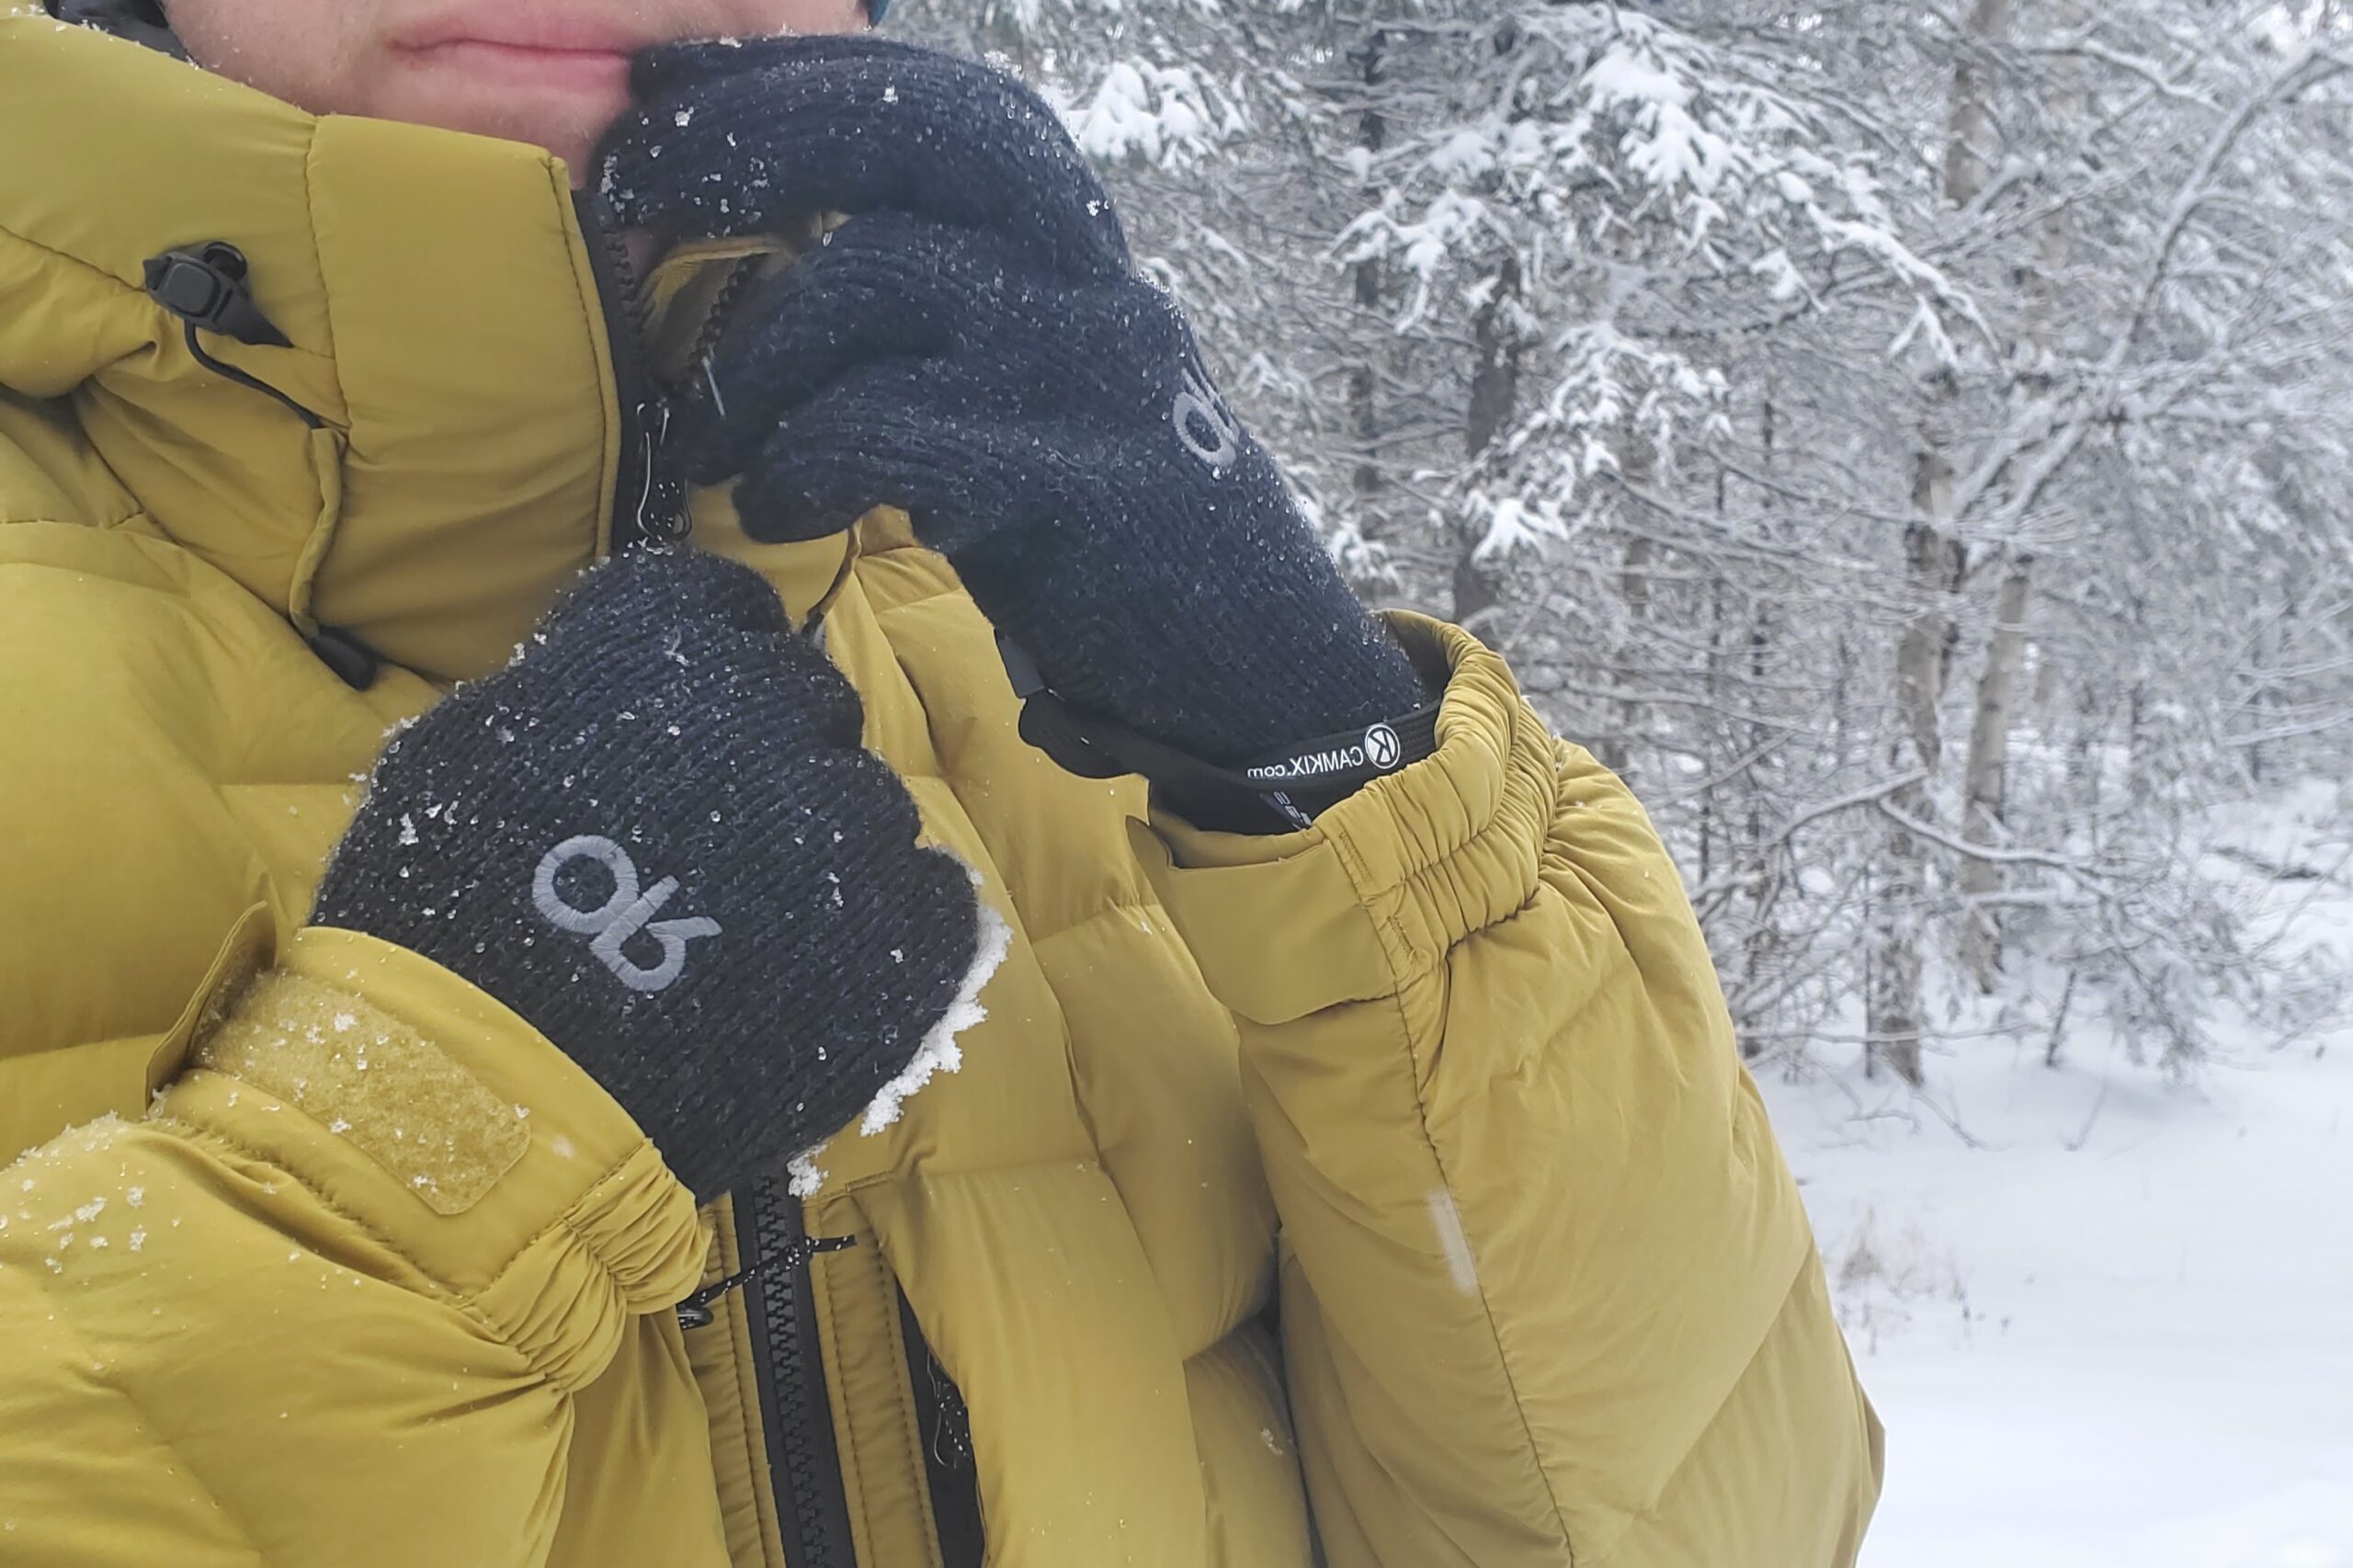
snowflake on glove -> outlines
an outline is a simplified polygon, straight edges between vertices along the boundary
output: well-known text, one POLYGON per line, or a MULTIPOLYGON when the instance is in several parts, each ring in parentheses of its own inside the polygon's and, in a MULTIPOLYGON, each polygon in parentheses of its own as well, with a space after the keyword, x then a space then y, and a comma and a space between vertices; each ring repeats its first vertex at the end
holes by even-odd
POLYGON ((685 397, 677 438, 699 483, 732 479, 746 532, 769 543, 825 536, 884 504, 906 511, 921 541, 947 556, 1005 642, 1029 737, 1067 767, 1095 776, 1141 772, 1204 826, 1284 828, 1433 749, 1435 705, 1411 662, 1343 582, 1265 449, 1244 430, 1209 379, 1188 323, 1168 296, 1138 276, 1113 204, 1049 106, 1015 79, 983 64, 874 38, 827 37, 668 46, 640 58, 633 77, 639 108, 607 137, 602 184, 620 221, 664 241, 806 231, 813 218, 843 220, 748 307, 685 397))

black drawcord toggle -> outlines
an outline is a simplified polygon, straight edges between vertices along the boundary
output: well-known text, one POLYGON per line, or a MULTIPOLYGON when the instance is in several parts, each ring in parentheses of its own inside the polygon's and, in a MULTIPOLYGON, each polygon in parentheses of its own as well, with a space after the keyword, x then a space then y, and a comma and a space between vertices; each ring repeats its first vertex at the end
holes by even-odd
MULTIPOLYGON (((183 322, 187 346, 193 358, 211 372, 267 395, 297 415, 311 430, 324 429, 325 421, 288 394, 210 354, 197 337, 199 328, 252 347, 291 347, 291 342, 255 303, 248 283, 249 263, 241 249, 227 241, 215 240, 163 253, 143 262, 143 289, 153 301, 183 322)), ((378 655, 349 632, 322 625, 306 639, 317 656, 353 690, 366 690, 374 683, 381 665, 378 655)))
POLYGON ((815 1256, 841 1251, 859 1244, 857 1236, 811 1237, 803 1236, 784 1248, 728 1277, 706 1285, 677 1304, 676 1312, 682 1329, 697 1329, 708 1326, 715 1320, 714 1304, 722 1298, 756 1278, 781 1270, 790 1271, 802 1267, 815 1256))
POLYGON ((144 262, 144 289, 151 297, 185 322, 252 346, 285 347, 292 344, 253 301, 246 281, 248 264, 241 250, 227 242, 215 240, 194 248, 167 251, 144 262))
POLYGON ((204 348, 196 335, 200 328, 253 347, 291 347, 291 341, 264 314, 253 299, 247 283, 248 261, 236 245, 216 239, 195 246, 169 250, 143 262, 143 286, 150 298, 183 322, 189 353, 205 368, 237 383, 267 394, 301 417, 310 429, 323 429, 325 421, 278 389, 218 359, 204 348))

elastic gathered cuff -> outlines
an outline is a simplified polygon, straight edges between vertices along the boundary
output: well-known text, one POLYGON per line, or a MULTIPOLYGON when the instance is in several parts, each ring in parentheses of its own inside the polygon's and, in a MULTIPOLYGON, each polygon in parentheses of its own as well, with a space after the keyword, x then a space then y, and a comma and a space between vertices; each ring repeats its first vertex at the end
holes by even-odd
POLYGON ((1139 858, 1220 1000, 1254 1023, 1279 1024, 1334 1005, 1390 994, 1438 965, 1457 943, 1522 909, 1533 896, 1556 805, 1555 743, 1522 699, 1503 660, 1461 630, 1419 616, 1393 614, 1390 625, 1411 653, 1450 672, 1438 719, 1437 753, 1330 807, 1312 828, 1273 836, 1205 831, 1162 809, 1131 835, 1139 858))
POLYGON ((384 1272, 415 1288, 457 1300, 557 1382, 580 1387, 603 1370, 630 1316, 661 1309, 692 1292, 708 1244, 691 1197, 621 1107, 566 1056, 494 999, 417 954, 359 933, 313 927, 296 934, 273 963, 224 998, 194 1042, 186 1074, 166 1090, 156 1110, 280 1167, 374 1239, 384 1272))

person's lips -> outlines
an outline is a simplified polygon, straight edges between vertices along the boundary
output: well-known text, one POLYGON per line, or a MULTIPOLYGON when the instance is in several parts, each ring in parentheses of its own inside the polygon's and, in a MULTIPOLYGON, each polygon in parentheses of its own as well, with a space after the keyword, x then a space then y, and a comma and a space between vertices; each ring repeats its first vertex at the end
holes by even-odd
POLYGON ((630 54, 655 40, 651 36, 611 21, 557 6, 506 4, 472 6, 439 14, 403 32, 392 40, 394 50, 418 65, 457 72, 509 87, 551 89, 610 96, 626 92, 630 54))

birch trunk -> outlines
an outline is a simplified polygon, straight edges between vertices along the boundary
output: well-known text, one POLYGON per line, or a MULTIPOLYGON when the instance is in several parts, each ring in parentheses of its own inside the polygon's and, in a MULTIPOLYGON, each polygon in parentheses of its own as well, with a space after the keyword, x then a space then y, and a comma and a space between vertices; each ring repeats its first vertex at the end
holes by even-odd
MULTIPOLYGON (((1931 408, 1919 431, 1913 476, 1914 517, 1905 532, 1905 568, 1913 612, 1897 642, 1893 694, 1904 737, 1892 761, 1898 771, 1920 770, 1925 780, 1895 791, 1890 801, 1903 815, 1927 822, 1933 814, 1932 781, 1941 761, 1940 713, 1954 633, 1949 604, 1966 572, 1966 549, 1953 534, 1950 416, 1959 392, 1949 374, 1940 374, 1931 388, 1931 408)), ((1925 1027, 1922 988, 1928 862, 1926 841, 1891 818, 1872 902, 1872 953, 1867 994, 1868 1069, 1884 1066, 1910 1084, 1921 1082, 1920 1042, 1925 1027)), ((1991 168, 1991 84, 1981 49, 2002 37, 2008 26, 2009 0, 1975 0, 1955 66, 1943 166, 1943 194, 1952 208, 1964 210, 1983 193, 1991 168)))
MULTIPOLYGON (((1995 846, 2002 836, 2010 731, 2027 642, 2025 624, 2035 560, 2021 552, 2010 560, 1998 590, 1995 622, 1989 639, 1984 670, 1979 682, 1964 771, 1965 799, 1963 837, 1972 845, 1995 846)), ((1968 858, 1960 867, 1959 884, 1964 902, 1961 956, 1964 968, 1984 992, 1993 991, 2001 957, 2001 929, 1997 913, 1984 901, 2004 887, 2003 866, 1990 858, 1968 858)))
MULTIPOLYGON (((1652 605, 1652 572, 1657 546, 1648 536, 1637 532, 1627 540, 1620 567, 1620 594, 1626 627, 1612 651, 1611 664, 1620 668, 1636 662, 1636 651, 1643 645, 1637 631, 1650 615, 1652 605)), ((1634 771, 1635 744, 1646 722, 1643 703, 1622 698, 1610 705, 1615 719, 1612 728, 1594 747, 1595 754, 1612 772, 1630 779, 1634 771)), ((1656 478, 1655 452, 1648 439, 1638 433, 1621 443, 1620 470, 1629 484, 1639 491, 1650 491, 1656 478)), ((1635 684, 1620 676, 1620 684, 1635 684)))
MULTIPOLYGON (((2010 741, 2028 641, 2027 625, 2035 563, 2033 551, 2012 546, 2006 562, 1974 703, 1964 772, 1963 840, 1991 849, 2006 837, 2006 800, 2010 741)), ((2054 340, 2057 274, 2065 262, 2065 209, 2050 212, 2039 225, 2037 267, 2026 284, 2028 361, 2012 387, 2011 401, 2019 412, 2051 392, 2049 370, 2054 340)), ((1993 993, 2002 957, 2002 913, 1990 900, 2007 884, 2006 867, 1989 857, 1963 858, 1957 879, 1963 902, 1960 955, 1962 970, 1984 994, 1993 993)), ((2071 118, 2077 106, 2074 94, 2063 89, 2052 94, 2052 108, 2071 118)), ((2071 22, 2078 7, 2063 6, 2071 22)))

